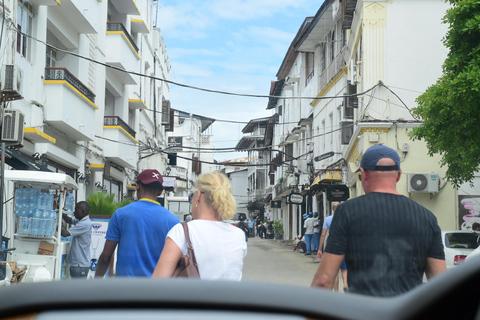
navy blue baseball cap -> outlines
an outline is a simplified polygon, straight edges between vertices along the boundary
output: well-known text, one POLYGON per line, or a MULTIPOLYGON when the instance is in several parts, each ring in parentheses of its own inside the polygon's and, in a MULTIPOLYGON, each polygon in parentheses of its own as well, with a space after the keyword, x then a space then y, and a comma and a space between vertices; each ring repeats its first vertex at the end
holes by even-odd
MULTIPOLYGON (((397 152, 393 149, 384 145, 380 144, 371 147, 366 150, 362 157, 360 167, 365 170, 386 171, 391 171, 400 170, 400 158, 397 152), (377 166, 378 161, 383 158, 387 158, 391 159, 395 161, 395 165, 389 166, 377 166)), ((360 168, 356 171, 356 172, 360 172, 360 168)))

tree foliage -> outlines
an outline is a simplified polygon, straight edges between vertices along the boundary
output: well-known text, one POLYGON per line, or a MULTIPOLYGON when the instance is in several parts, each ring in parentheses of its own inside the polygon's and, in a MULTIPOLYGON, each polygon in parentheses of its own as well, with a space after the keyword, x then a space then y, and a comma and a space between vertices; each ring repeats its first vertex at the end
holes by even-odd
POLYGON ((472 181, 475 173, 479 169, 480 157, 480 18, 480 0, 447 0, 452 6, 447 12, 443 20, 444 23, 449 24, 449 29, 443 40, 444 45, 449 49, 449 53, 443 65, 443 76, 423 94, 417 98, 418 107, 414 109, 414 114, 422 118, 424 123, 412 131, 412 138, 417 139, 422 139, 426 141, 429 155, 436 153, 441 154, 441 164, 449 166, 445 175, 457 187, 462 183, 472 181))

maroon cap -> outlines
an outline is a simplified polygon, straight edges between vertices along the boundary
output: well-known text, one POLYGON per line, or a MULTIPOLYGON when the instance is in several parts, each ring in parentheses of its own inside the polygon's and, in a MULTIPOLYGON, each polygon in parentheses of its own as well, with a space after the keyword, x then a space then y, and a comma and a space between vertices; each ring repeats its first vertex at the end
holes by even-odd
POLYGON ((157 170, 153 169, 146 169, 139 174, 136 181, 146 185, 146 184, 150 184, 155 182, 159 182, 162 186, 163 184, 163 178, 162 176, 157 170))

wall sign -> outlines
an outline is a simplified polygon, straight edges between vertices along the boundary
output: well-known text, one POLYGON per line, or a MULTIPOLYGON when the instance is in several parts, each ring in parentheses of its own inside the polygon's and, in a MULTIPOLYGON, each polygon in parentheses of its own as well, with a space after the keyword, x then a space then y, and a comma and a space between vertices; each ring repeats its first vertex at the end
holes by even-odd
POLYGON ((345 185, 333 185, 327 187, 327 199, 330 201, 345 201, 349 199, 349 188, 345 185))
POLYGON ((277 200, 278 201, 271 201, 271 207, 274 208, 281 208, 281 201, 277 200))
POLYGON ((295 204, 299 205, 303 204, 304 197, 301 194, 297 193, 293 193, 288 196, 287 197, 287 203, 295 204))

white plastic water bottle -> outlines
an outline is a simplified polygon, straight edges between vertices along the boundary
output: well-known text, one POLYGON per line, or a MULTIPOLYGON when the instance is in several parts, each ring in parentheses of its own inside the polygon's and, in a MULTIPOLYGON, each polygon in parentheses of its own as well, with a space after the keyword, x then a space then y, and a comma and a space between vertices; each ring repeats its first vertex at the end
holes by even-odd
POLYGON ((49 230, 49 235, 52 236, 55 234, 56 228, 56 221, 57 215, 56 210, 51 210, 50 212, 50 216, 49 223, 50 221, 49 230))
POLYGON ((42 210, 38 209, 37 209, 34 214, 32 219, 30 220, 32 221, 31 226, 31 231, 30 233, 34 235, 39 235, 40 233, 40 223, 42 219, 42 214, 43 216, 42 210))

